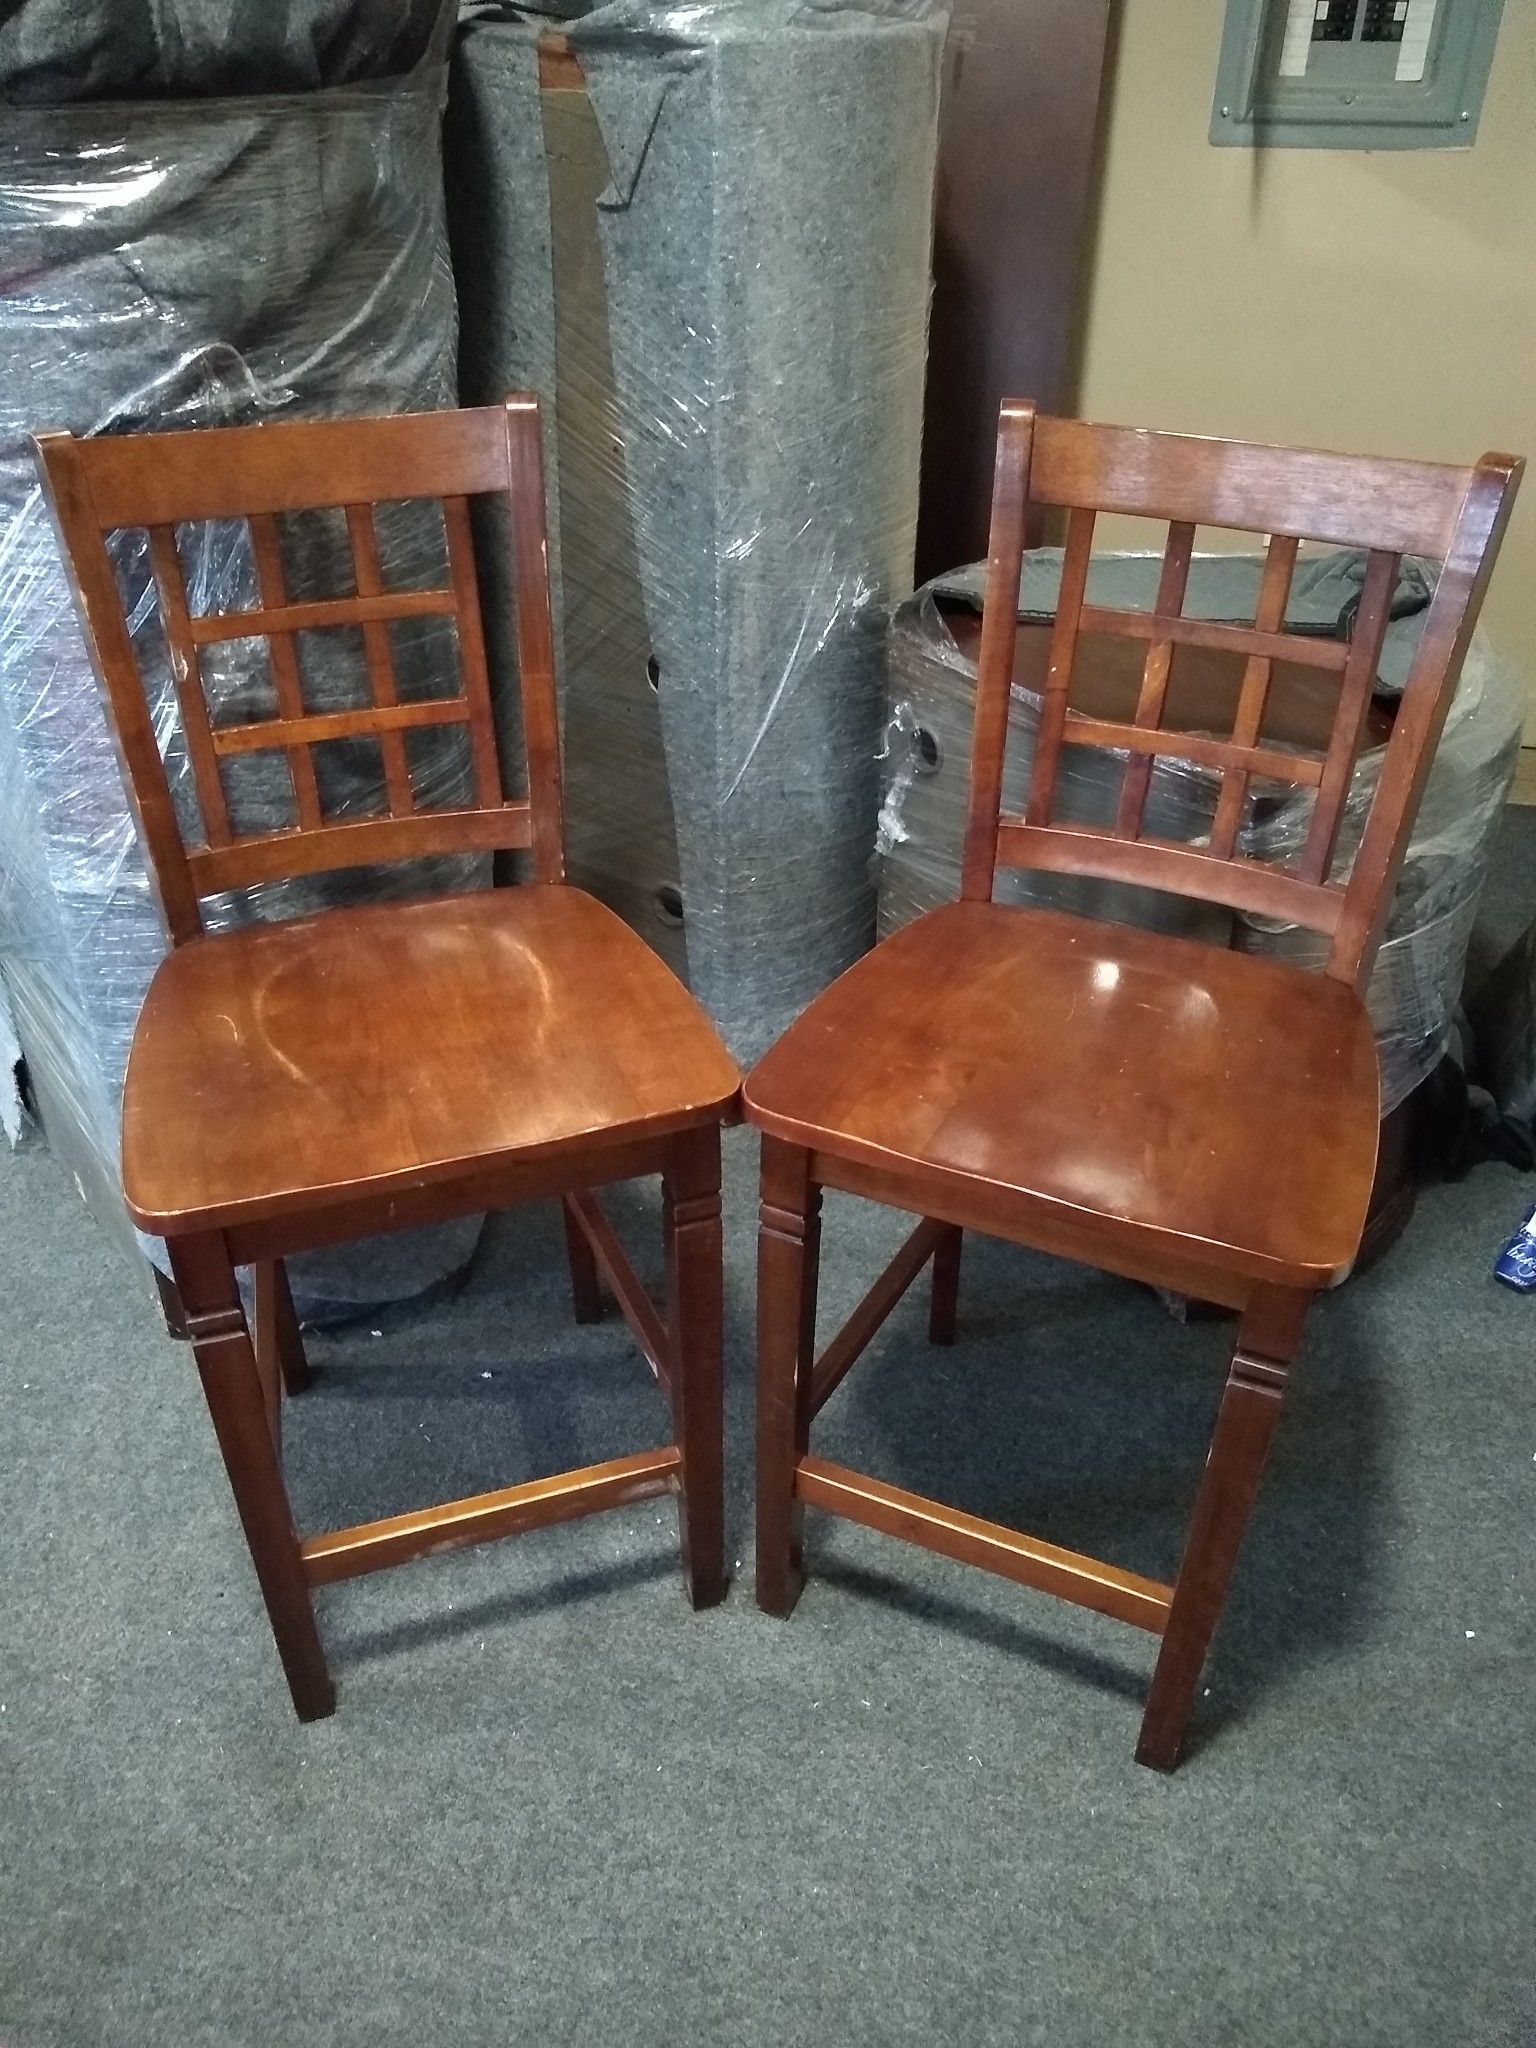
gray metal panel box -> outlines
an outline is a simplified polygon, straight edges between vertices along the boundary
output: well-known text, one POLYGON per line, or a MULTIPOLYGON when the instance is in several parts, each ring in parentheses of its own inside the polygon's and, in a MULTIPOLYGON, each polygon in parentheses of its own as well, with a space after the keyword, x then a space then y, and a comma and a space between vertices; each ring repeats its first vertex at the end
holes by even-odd
POLYGON ((1228 0, 1210 135, 1216 144, 1388 149, 1467 147, 1475 137, 1504 0, 1228 0))

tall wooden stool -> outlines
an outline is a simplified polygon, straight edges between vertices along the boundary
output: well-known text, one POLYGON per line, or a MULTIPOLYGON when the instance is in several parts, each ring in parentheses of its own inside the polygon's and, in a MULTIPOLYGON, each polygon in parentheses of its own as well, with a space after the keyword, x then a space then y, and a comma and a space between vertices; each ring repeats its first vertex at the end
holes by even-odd
POLYGON ((1048 419, 1014 403, 1001 416, 961 898, 895 933, 813 1003, 746 1080, 746 1114, 763 1134, 759 1293, 758 1601, 787 1615, 802 1587, 804 1507, 832 1512, 1117 1617, 1162 1640, 1137 1752, 1146 1765, 1174 1767, 1313 1295, 1349 1272, 1367 1215, 1379 1126, 1375 1041, 1363 997, 1409 830, 1515 491, 1520 464, 1490 455, 1470 469, 1292 451, 1048 419), (963 1230, 982 1231, 1238 1310, 1237 1340, 1177 1581, 1170 1586, 967 1515, 812 1455, 810 1423, 910 1283, 933 1262, 932 1336, 952 1339, 963 1230), (990 900, 999 864, 1143 885, 1317 928, 1331 941, 1326 974, 1180 939, 990 900), (1001 812, 1002 769, 1027 507, 1068 508, 1064 572, 1024 814, 1001 812), (1444 562, 1353 862, 1336 861, 1337 839, 1402 554, 1444 562), (818 1210, 824 1186, 866 1197, 924 1218, 837 1338, 815 1355, 818 1210), (1270 535, 1254 626, 1240 629, 1181 616, 1197 525, 1270 535), (1150 612, 1107 610, 1084 601, 1098 511, 1169 522, 1160 586, 1150 612), (1370 550, 1348 643, 1285 632, 1289 586, 1301 537, 1370 550), (1231 738, 1168 729, 1169 670, 1179 648, 1224 648, 1246 660, 1231 738), (1339 692, 1330 741, 1317 753, 1283 751, 1264 737, 1266 695, 1277 658, 1329 671, 1339 692), (1223 777, 1208 843, 1166 843, 1142 830, 1151 771, 1159 755, 1197 761, 1223 777), (1112 723, 1072 709, 1079 636, 1122 635, 1146 650, 1134 718, 1112 723), (1240 828, 1251 778, 1291 782, 1315 793, 1309 833, 1293 867, 1245 857, 1240 828), (1109 832, 1054 821, 1052 796, 1066 749, 1116 749, 1125 759, 1117 818, 1109 832))
POLYGON ((719 1124, 733 1111, 739 1077, 702 1010, 628 926, 565 881, 538 406, 521 396, 499 407, 415 416, 87 440, 41 436, 40 463, 172 948, 151 984, 135 1036, 124 1101, 123 1184, 130 1214, 166 1241, 205 1392, 296 1710, 306 1720, 330 1713, 335 1699, 310 1600, 315 1587, 442 1550, 676 1492, 686 1584, 696 1607, 723 1595, 719 1124), (674 1440, 663 1447, 376 1522, 299 1537, 284 1484, 279 1451, 281 1386, 295 1393, 308 1377, 281 1261, 301 1250, 546 1196, 563 1202, 578 1318, 596 1316, 603 1273, 672 1407, 674 1440), (203 899, 295 876, 429 855, 531 848, 530 886, 351 908, 210 934, 203 899), (528 797, 508 801, 498 758, 471 542, 469 498, 500 495, 510 510, 528 797), (106 536, 145 529, 201 820, 200 843, 183 842, 106 536), (183 521, 248 520, 261 597, 259 610, 192 614, 176 532, 183 521), (325 506, 345 510, 356 588, 320 601, 291 602, 285 590, 278 515, 325 506), (669 1301, 664 1316, 646 1296, 596 1201, 600 1185, 657 1172, 663 1177, 669 1301), (450 569, 446 588, 387 590, 380 575, 376 503, 440 500, 450 569), (247 724, 212 723, 200 665, 203 649, 257 636, 268 642, 278 714, 247 724), (362 629, 372 702, 358 710, 308 712, 294 636, 334 628, 362 629), (361 735, 377 739, 385 768, 387 813, 337 822, 323 814, 312 748, 361 735), (439 697, 401 701, 391 662, 389 623, 442 615, 457 631, 459 686, 439 697), (245 834, 232 821, 221 764, 257 752, 285 756, 294 794, 292 829, 245 834), (473 799, 450 808, 419 806, 404 740, 413 729, 461 727, 473 769, 473 799), (240 1266, 257 1272, 254 1339, 235 1279, 240 1266))

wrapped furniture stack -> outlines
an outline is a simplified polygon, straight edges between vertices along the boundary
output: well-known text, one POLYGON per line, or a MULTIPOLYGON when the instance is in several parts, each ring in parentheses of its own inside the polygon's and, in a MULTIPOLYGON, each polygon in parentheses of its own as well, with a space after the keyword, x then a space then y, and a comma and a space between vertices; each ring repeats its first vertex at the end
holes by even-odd
MULTIPOLYGON (((256 10, 237 0, 126 7, 118 0, 25 0, 0 27, 0 242, 7 278, 0 329, 7 367, 0 412, 0 965, 48 1139, 94 1209, 127 1247, 140 1249, 120 1203, 117 1154, 121 1083, 140 998, 165 947, 55 541, 39 497, 27 435, 48 428, 91 434, 439 407, 455 400, 456 313, 442 207, 441 125, 450 21, 437 0, 277 0, 256 10)), ((294 1267, 300 1305, 374 1303, 416 1292, 464 1264, 476 1230, 458 1224, 429 1238, 396 1238, 294 1267)), ((153 675, 153 707, 178 805, 195 832, 196 817, 143 535, 126 536, 117 561, 153 675)), ((432 877, 331 876, 208 906, 212 924, 442 879, 468 886, 483 864, 456 863, 432 877)), ((192 602, 257 602, 257 580, 245 527, 207 527, 190 542, 192 602)), ((304 694, 312 711, 367 701, 360 635, 309 634, 299 645, 304 694)), ((351 588, 346 528, 313 521, 281 534, 289 597, 351 588)), ((338 741, 325 751, 319 794, 332 816, 381 807, 382 773, 377 743, 338 741)), ((229 642, 209 671, 216 720, 261 714, 274 688, 258 643, 229 642)), ((281 755, 230 762, 230 811, 275 827, 292 822, 294 793, 281 755)), ((431 581, 443 537, 399 506, 379 529, 386 581, 431 581)), ((412 764, 432 801, 453 793, 465 772, 455 737, 432 731, 412 764)), ((428 621, 396 637, 402 692, 430 688, 436 652, 428 621)))
MULTIPOLYGON (((694 986, 739 1058, 750 1059, 874 937, 875 891, 869 856, 889 610, 910 587, 917 504, 943 10, 918 0, 710 0, 567 2, 544 7, 470 6, 457 49, 448 126, 449 213, 464 324, 459 383, 467 403, 530 387, 545 400, 566 727, 571 874, 625 916, 694 986)), ((501 571, 494 543, 484 553, 487 581, 501 571)))

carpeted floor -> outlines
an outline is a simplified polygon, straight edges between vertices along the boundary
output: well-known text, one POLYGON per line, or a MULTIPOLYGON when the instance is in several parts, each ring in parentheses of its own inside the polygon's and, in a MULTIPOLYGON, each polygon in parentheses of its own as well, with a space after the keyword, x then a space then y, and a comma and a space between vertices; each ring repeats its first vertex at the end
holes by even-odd
MULTIPOLYGON (((5 1485, 0 1592, 0 2041, 10 2048, 353 2044, 678 2043, 1279 2044, 1294 2047, 1536 2042, 1536 1698, 1532 1518, 1536 1497, 1536 1306, 1493 1285, 1488 1264, 1536 1187, 1500 1166, 1427 1193, 1394 1255, 1321 1306, 1201 1703, 1194 1754, 1171 1781, 1131 1762, 1152 1639, 837 1523, 812 1522, 813 1583, 788 1624, 754 1609, 750 1547, 751 1145, 730 1143, 731 1597, 698 1617, 681 1598, 670 1503, 363 1580, 322 1596, 322 1623, 340 1680, 338 1715, 307 1730, 292 1720, 189 1359, 132 1292, 57 1166, 40 1150, 0 1161, 0 1387, 5 1485)), ((1221 1329, 1180 1327, 1132 1286, 979 1241, 967 1246, 961 1346, 930 1350, 914 1293, 824 1416, 828 1454, 1157 1574, 1171 1571, 1223 1367, 1221 1329)), ((290 1471, 310 1526, 407 1506, 662 1440, 663 1410, 616 1319, 591 1332, 570 1321, 557 1219, 546 1209, 501 1220, 456 1299, 312 1343, 318 1382, 290 1412, 290 1471)), ((901 1227, 840 1199, 827 1204, 825 1317, 851 1305, 901 1227)), ((1536 911, 1536 813, 1508 824, 1482 945, 1492 952, 1536 911)), ((640 1193, 625 1205, 632 1242, 655 1218, 640 1193)))

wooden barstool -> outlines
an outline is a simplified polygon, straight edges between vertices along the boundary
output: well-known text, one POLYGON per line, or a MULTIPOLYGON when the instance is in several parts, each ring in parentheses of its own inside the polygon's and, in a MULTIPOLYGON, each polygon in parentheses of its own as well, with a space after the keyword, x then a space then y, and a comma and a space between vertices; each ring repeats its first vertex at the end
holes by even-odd
POLYGON ((311 1605, 312 1588, 426 1554, 677 1492, 686 1588, 701 1608, 723 1595, 720 1123, 734 1112, 738 1075, 704 1013, 643 942, 605 908, 564 881, 561 786, 537 401, 517 396, 501 407, 404 417, 85 440, 44 434, 38 456, 172 949, 153 979, 136 1032, 123 1102, 123 1186, 133 1220, 166 1240, 200 1375, 296 1709, 305 1720, 331 1712, 334 1694, 311 1605), (597 1316, 601 1271, 672 1406, 674 1440, 663 1447, 386 1520, 299 1538, 282 1478, 279 1389, 300 1390, 308 1376, 282 1260, 314 1247, 542 1197, 562 1200, 578 1319, 597 1316), (352 908, 207 933, 202 900, 285 878, 421 856, 531 848, 531 885, 352 908), (500 495, 510 509, 528 797, 508 801, 498 758, 470 534, 470 497, 500 495), (183 843, 106 536, 145 529, 202 825, 201 844, 183 843), (193 616, 176 539, 180 522, 247 519, 260 583, 261 609, 193 616), (324 507, 345 509, 356 589, 321 601, 290 602, 284 584, 278 515, 324 507), (381 579, 374 505, 423 498, 441 502, 450 571, 446 588, 387 590, 381 579), (661 1174, 670 1302, 664 1318, 641 1287, 593 1192, 607 1182, 661 1174), (212 723, 199 663, 204 648, 259 636, 269 647, 278 715, 237 725, 212 723), (358 710, 307 712, 294 635, 337 628, 362 629, 372 702, 358 710), (323 815, 312 747, 361 735, 377 739, 386 770, 387 813, 337 822, 323 815), (390 657, 389 622, 437 616, 456 627, 461 687, 437 699, 400 701, 390 657), (256 752, 286 756, 296 811, 292 829, 243 834, 232 822, 220 764, 256 752), (460 727, 472 762, 474 799, 452 808, 419 807, 403 739, 413 728, 460 727), (256 1269, 254 1342, 235 1279, 241 1265, 256 1269))
POLYGON ((1136 1624, 1162 1638, 1137 1754, 1146 1765, 1174 1767, 1313 1295, 1348 1274, 1367 1213, 1379 1127, 1375 1041, 1363 998, 1410 827, 1518 481, 1519 463, 1490 455, 1470 469, 1342 457, 1060 421, 1013 403, 1002 412, 979 669, 961 901, 919 918, 853 967, 803 1014, 746 1080, 745 1113, 763 1134, 759 1285, 758 1602, 787 1615, 803 1584, 803 1508, 818 1507, 1136 1624), (962 1513, 811 1455, 810 1423, 915 1277, 933 1263, 932 1337, 953 1339, 963 1229, 975 1229, 1235 1309, 1241 1322, 1178 1578, 1169 1586, 962 1513), (1324 975, 1194 942, 990 900, 998 865, 1142 885, 1318 929, 1332 944, 1324 975), (1027 506, 1066 507, 1068 540, 1025 813, 1001 812, 1002 774, 1027 506), (1346 873, 1336 874, 1335 847, 1402 555, 1443 561, 1362 838, 1346 873), (814 1342, 820 1195, 830 1186, 925 1219, 819 1359, 814 1342), (1270 535, 1254 626, 1246 629, 1183 618, 1184 589, 1199 524, 1270 535), (1110 611, 1084 602, 1097 512, 1169 522, 1160 586, 1151 612, 1110 611), (1370 550, 1348 642, 1286 633, 1287 598, 1300 537, 1370 550), (1230 739, 1168 729, 1170 669, 1178 647, 1226 649, 1244 662, 1230 739), (1339 692, 1327 749, 1309 756, 1264 743, 1265 700, 1276 659, 1329 671, 1339 692), (1208 843, 1174 845, 1142 831, 1151 771, 1159 755, 1197 761, 1223 778, 1208 843), (1133 720, 1115 724, 1074 712, 1070 696, 1079 635, 1123 635, 1146 649, 1133 720), (1240 830, 1251 777, 1315 791, 1305 847, 1289 869, 1244 857, 1240 830), (1126 765, 1113 831, 1054 822, 1052 797, 1065 748, 1117 749, 1126 765))

